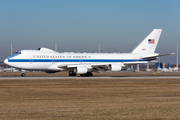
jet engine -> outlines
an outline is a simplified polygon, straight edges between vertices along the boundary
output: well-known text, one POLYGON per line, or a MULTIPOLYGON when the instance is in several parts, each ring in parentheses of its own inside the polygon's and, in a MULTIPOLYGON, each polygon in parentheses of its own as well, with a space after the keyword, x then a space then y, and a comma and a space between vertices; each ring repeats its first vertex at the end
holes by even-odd
POLYGON ((74 68, 74 73, 83 74, 87 73, 88 71, 89 70, 85 67, 81 66, 76 66, 78 67, 74 68))
POLYGON ((121 71, 122 67, 121 65, 115 64, 110 64, 109 66, 111 71, 115 72, 120 71, 121 71))

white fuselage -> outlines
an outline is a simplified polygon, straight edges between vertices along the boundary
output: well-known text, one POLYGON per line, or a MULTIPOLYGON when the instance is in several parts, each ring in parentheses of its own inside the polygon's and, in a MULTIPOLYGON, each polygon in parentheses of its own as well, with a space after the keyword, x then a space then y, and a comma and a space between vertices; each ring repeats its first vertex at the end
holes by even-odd
MULTIPOLYGON (((61 53, 48 51, 28 50, 22 50, 15 54, 7 58, 4 62, 9 65, 13 67, 21 69, 36 70, 45 70, 43 71, 49 70, 58 71, 67 70, 63 68, 63 67, 67 65, 81 65, 91 68, 91 65, 102 64, 106 64, 127 63, 131 64, 141 62, 139 63, 144 63, 148 62, 143 59, 141 59, 142 56, 146 56, 146 54, 145 53, 141 54, 133 53, 108 53, 61 53)), ((155 55, 155 53, 152 54, 155 55)))

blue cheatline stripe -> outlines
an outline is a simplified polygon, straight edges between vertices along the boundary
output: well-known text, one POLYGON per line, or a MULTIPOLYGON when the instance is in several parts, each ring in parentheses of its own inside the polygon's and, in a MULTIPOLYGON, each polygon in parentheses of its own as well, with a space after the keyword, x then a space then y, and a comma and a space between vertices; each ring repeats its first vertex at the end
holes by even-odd
POLYGON ((12 58, 19 55, 20 54, 15 54, 13 55, 8 57, 8 59, 12 58))
POLYGON ((82 60, 78 59, 8 59, 8 62, 129 62, 142 61, 146 61, 142 59, 135 60, 131 59, 80 59, 82 60))

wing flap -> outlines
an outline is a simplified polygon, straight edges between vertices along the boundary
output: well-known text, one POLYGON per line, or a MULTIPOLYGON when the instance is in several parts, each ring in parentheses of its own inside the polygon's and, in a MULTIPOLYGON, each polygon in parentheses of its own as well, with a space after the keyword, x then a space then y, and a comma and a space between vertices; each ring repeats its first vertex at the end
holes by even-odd
POLYGON ((95 63, 91 64, 72 64, 62 65, 58 65, 58 68, 72 69, 73 68, 80 67, 78 66, 86 67, 91 70, 95 72, 101 72, 99 71, 103 72, 109 70, 109 67, 110 63, 95 63))

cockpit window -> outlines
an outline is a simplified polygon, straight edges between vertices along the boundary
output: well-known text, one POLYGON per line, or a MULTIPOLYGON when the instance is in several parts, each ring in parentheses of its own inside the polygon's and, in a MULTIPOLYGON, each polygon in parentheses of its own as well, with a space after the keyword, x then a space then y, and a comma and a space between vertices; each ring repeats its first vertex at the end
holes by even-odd
POLYGON ((22 53, 18 51, 16 52, 14 53, 16 54, 20 54, 22 53))

